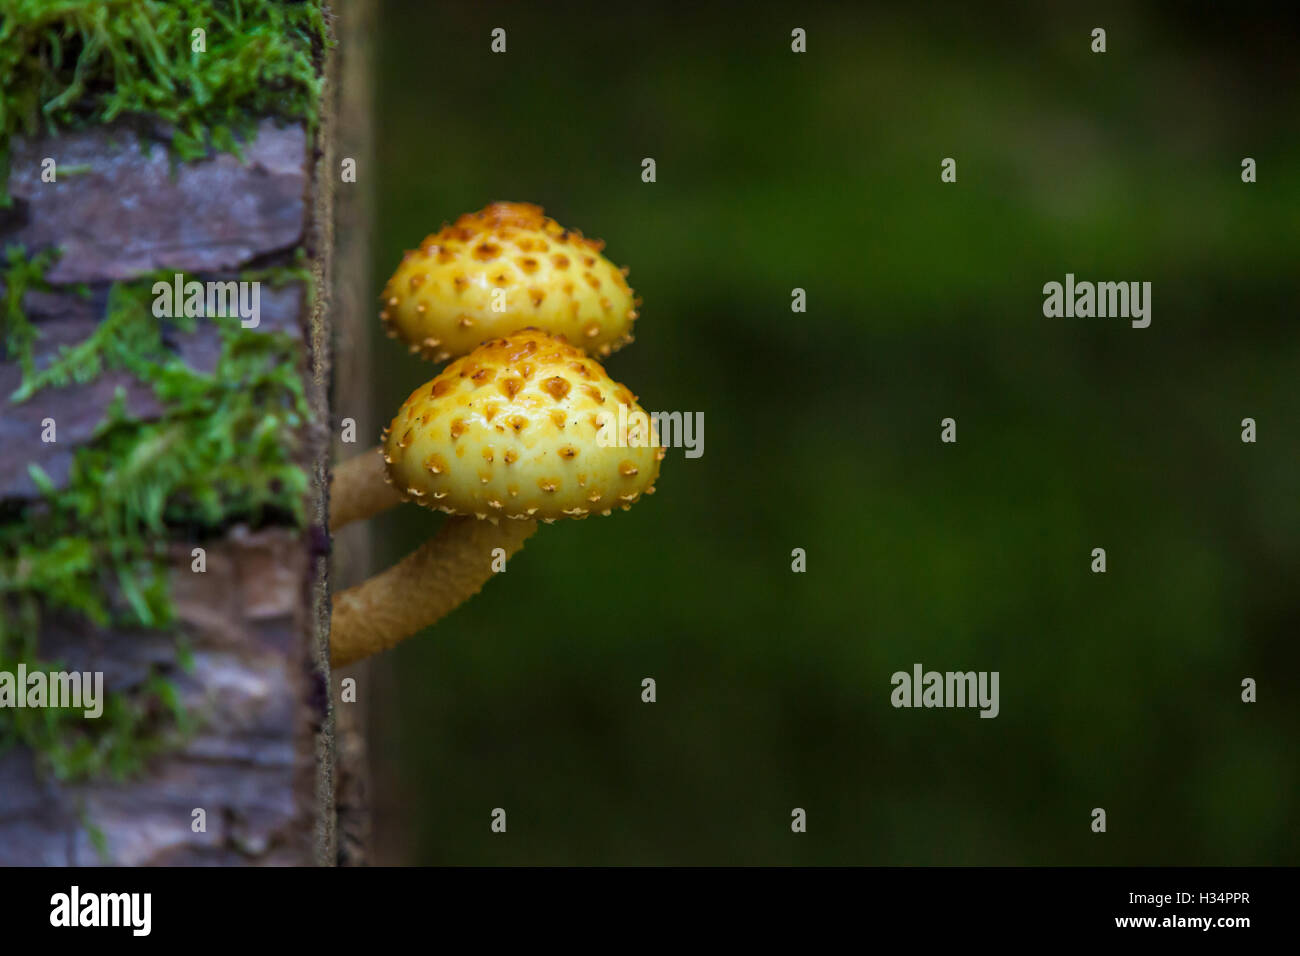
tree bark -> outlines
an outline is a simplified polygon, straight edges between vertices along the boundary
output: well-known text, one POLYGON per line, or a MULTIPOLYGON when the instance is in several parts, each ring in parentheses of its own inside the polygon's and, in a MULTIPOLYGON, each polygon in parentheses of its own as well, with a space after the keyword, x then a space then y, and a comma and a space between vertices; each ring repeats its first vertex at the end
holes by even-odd
MULTIPOLYGON (((334 418, 333 460, 342 461, 371 450, 381 427, 372 402, 370 385, 372 326, 378 319, 370 262, 374 204, 373 97, 373 39, 378 29, 375 0, 350 0, 339 8, 338 34, 343 40, 339 49, 338 159, 354 159, 357 171, 356 182, 340 183, 337 202, 338 221, 345 224, 336 243, 334 418), (354 429, 344 442, 343 420, 351 418, 354 429)), ((369 664, 362 662, 333 677, 332 688, 336 704, 337 856, 338 865, 362 865, 372 860, 370 817, 371 793, 366 736, 368 709, 372 686, 369 664), (356 681, 356 696, 349 702, 340 698, 341 681, 347 677, 356 681)), ((356 522, 341 530, 333 539, 331 585, 335 592, 360 582, 373 563, 369 522, 356 522)))
MULTIPOLYGON (((366 77, 339 84, 337 56, 326 54, 327 93, 318 130, 264 120, 241 160, 221 152, 174 168, 166 148, 137 125, 121 124, 14 142, 8 186, 15 205, 0 217, 0 245, 22 242, 30 253, 59 246, 64 252, 47 274, 52 291, 27 291, 21 304, 37 331, 36 367, 46 365, 59 346, 83 342, 103 321, 109 285, 167 268, 199 281, 232 278, 241 270, 288 262, 299 249, 306 253, 316 295, 311 297, 302 283, 262 291, 260 332, 282 331, 295 338, 312 420, 302 424, 300 464, 311 478, 304 525, 285 517, 260 525, 170 530, 170 591, 179 626, 171 631, 98 627, 72 613, 43 613, 37 640, 41 659, 61 661, 61 670, 103 671, 106 691, 128 689, 160 669, 172 674, 196 730, 179 746, 151 760, 143 773, 122 781, 97 779, 67 784, 42 771, 36 755, 18 746, 0 756, 0 865, 323 864, 360 861, 365 841, 364 755, 358 722, 350 715, 340 725, 346 764, 337 768, 328 656, 330 592, 327 482, 333 429, 328 405, 334 331, 345 338, 344 381, 363 382, 364 338, 356 333, 367 239, 365 230, 343 234, 347 282, 332 286, 333 217, 341 134, 352 152, 368 148, 366 77), (51 185, 40 178, 45 156, 82 170, 51 185), (191 555, 195 543, 206 550, 206 571, 194 574, 191 555), (193 667, 181 666, 176 630, 187 640, 193 667), (348 321, 346 330, 333 323, 334 295, 348 321), (207 826, 196 828, 194 810, 203 809, 207 826), (71 287, 80 282, 91 290, 87 299, 71 287), (344 811, 336 828, 335 797, 344 811)), ((152 391, 124 372, 108 369, 87 382, 47 388, 23 405, 0 401, 0 520, 25 521, 23 506, 41 497, 28 463, 38 464, 58 489, 66 486, 76 450, 92 441, 116 388, 123 388, 126 412, 140 421, 168 414, 152 391), (58 421, 58 442, 41 443, 38 428, 45 417, 58 421)), ((177 334, 169 346, 195 371, 212 371, 221 348, 217 331, 200 320, 192 333, 177 334)), ((339 43, 369 42, 363 19, 345 9, 339 43)), ((16 362, 0 361, 0 393, 7 398, 23 379, 16 362)), ((351 414, 367 430, 373 426, 358 383, 350 394, 351 414)), ((348 536, 347 549, 364 567, 367 538, 362 528, 348 536)), ((353 218, 369 205, 362 192, 339 196, 353 218)), ((369 69, 361 56, 352 69, 369 69)))

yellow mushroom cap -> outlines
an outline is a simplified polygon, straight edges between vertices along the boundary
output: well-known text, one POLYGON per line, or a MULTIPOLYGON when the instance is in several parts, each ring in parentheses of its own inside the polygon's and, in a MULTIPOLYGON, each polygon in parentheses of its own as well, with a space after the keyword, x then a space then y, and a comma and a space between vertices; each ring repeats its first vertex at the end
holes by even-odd
POLYGON ((462 215, 455 223, 426 238, 418 250, 408 252, 383 291, 381 316, 391 336, 403 339, 413 351, 435 361, 466 354, 486 340, 531 327, 561 335, 589 353, 605 356, 630 341, 637 301, 622 271, 601 254, 604 243, 563 227, 544 215, 541 207, 528 203, 496 202, 479 212, 462 215))
POLYGON ((408 397, 384 436, 383 451, 393 485, 419 503, 454 514, 551 520, 630 507, 642 494, 651 494, 663 455, 649 418, 626 387, 613 381, 598 362, 559 337, 532 328, 487 342, 452 364, 408 397))

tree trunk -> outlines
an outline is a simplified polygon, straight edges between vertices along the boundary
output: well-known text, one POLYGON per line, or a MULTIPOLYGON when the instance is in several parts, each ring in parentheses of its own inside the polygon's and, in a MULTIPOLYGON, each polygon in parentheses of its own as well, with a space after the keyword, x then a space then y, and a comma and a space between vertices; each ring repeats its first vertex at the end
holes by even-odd
MULTIPOLYGON (((338 30, 344 40, 339 49, 338 158, 356 161, 357 181, 340 185, 336 207, 339 221, 347 225, 337 237, 334 322, 335 337, 334 418, 334 459, 339 462, 370 449, 382 426, 373 407, 370 384, 372 327, 379 320, 370 264, 374 201, 373 104, 373 40, 378 26, 375 0, 351 0, 340 8, 338 30), (350 418, 355 430, 345 436, 340 424, 350 418)), ((371 696, 370 666, 363 662, 334 677, 336 712, 337 822, 337 862, 341 865, 360 865, 371 861, 370 777, 365 740, 367 706, 371 696), (351 701, 339 698, 340 681, 349 677, 357 682, 356 695, 351 701)), ((372 565, 370 524, 360 521, 341 530, 332 541, 331 587, 337 591, 359 583, 372 565)))
MULTIPOLYGON (((172 623, 162 626, 124 625, 118 613, 98 623, 40 592, 40 581, 23 580, 40 613, 23 619, 10 595, 0 590, 10 647, 25 643, 62 671, 103 672, 104 690, 134 700, 161 675, 175 690, 182 731, 150 711, 165 741, 126 774, 69 775, 26 741, 0 752, 0 865, 323 864, 364 859, 365 817, 360 724, 350 715, 341 722, 343 765, 335 763, 334 706, 328 666, 329 552, 327 487, 332 425, 328 403, 335 294, 350 324, 364 316, 366 229, 344 233, 345 282, 332 286, 333 205, 339 185, 339 154, 364 156, 368 145, 365 75, 337 83, 338 49, 325 55, 326 92, 317 129, 262 120, 240 158, 224 152, 179 165, 149 129, 126 123, 13 141, 8 188, 13 207, 0 213, 0 246, 21 243, 29 255, 60 247, 62 253, 44 272, 49 288, 30 286, 16 300, 36 334, 28 376, 50 366, 62 347, 85 343, 114 313, 114 283, 135 282, 161 269, 183 273, 185 281, 236 280, 268 267, 307 268, 312 280, 261 286, 259 335, 287 334, 309 415, 296 416, 286 440, 306 482, 300 514, 269 507, 139 531, 165 550, 172 623), (48 157, 61 172, 54 183, 41 178, 48 157)), ((219 411, 174 406, 163 389, 110 361, 10 402, 26 378, 19 355, 8 355, 0 366, 0 526, 18 539, 48 517, 51 497, 75 487, 83 451, 103 447, 107 410, 133 424, 178 422, 177 434, 219 411), (56 441, 41 440, 49 419, 57 424, 56 441)), ((195 373, 228 375, 222 335, 200 317, 191 329, 167 328, 165 347, 195 373)), ((284 475, 260 476, 256 426, 232 441, 212 467, 239 480, 276 489, 284 475)), ((364 338, 349 324, 343 358, 346 382, 363 382, 364 338)), ((347 4, 335 30, 348 56, 371 5, 347 4)), ((360 384, 343 387, 363 435, 373 430, 360 384)), ((133 461, 120 461, 102 479, 130 496, 133 461)), ((114 611, 134 605, 115 580, 104 589, 114 611)), ((352 218, 369 206, 363 192, 340 194, 352 218)), ((365 560, 365 531, 348 537, 347 551, 365 560)), ((0 746, 4 741, 17 713, 0 710, 0 746)), ((363 54, 348 63, 351 72, 369 69, 363 54)), ((0 670, 10 656, 0 640, 0 670)), ((73 542, 79 528, 59 532, 73 542)))

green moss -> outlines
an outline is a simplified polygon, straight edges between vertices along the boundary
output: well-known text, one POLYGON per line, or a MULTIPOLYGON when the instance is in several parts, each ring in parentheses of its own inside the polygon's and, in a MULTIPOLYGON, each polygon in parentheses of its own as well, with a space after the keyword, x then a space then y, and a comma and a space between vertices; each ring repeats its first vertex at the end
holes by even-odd
POLYGON ((36 333, 22 310, 23 298, 28 289, 48 290, 49 286, 43 280, 44 271, 54 262, 55 252, 48 250, 29 258, 21 246, 9 246, 5 252, 6 266, 3 273, 5 286, 4 310, 0 317, 3 321, 2 340, 7 355, 18 358, 25 380, 33 374, 32 354, 36 333))
POLYGON ((254 117, 273 115, 315 126, 322 82, 317 65, 327 34, 320 3, 264 0, 3 0, 0 34, 0 182, 7 182, 8 143, 12 135, 110 122, 121 117, 159 118, 171 126, 172 145, 180 160, 199 158, 212 146, 238 153, 237 136, 250 133, 254 117), (195 51, 195 30, 203 30, 204 51, 195 51))
MULTIPOLYGON (((243 329, 237 317, 202 319, 217 326, 222 344, 217 367, 210 375, 189 369, 166 344, 169 333, 193 331, 196 319, 154 317, 151 287, 163 274, 111 286, 105 318, 84 342, 62 349, 52 363, 37 371, 31 356, 37 333, 21 312, 21 289, 42 287, 41 272, 50 260, 7 250, 4 344, 10 358, 24 370, 22 386, 7 400, 23 403, 44 390, 90 380, 106 369, 123 369, 151 387, 164 412, 159 419, 146 421, 130 417, 120 389, 90 442, 76 451, 67 487, 59 491, 34 464, 30 472, 44 496, 0 527, 0 670, 59 667, 37 657, 36 638, 44 610, 78 613, 99 625, 168 629, 175 620, 167 589, 167 550, 171 539, 198 540, 234 521, 302 524, 309 477, 297 462, 303 426, 309 414, 295 340, 283 333, 243 329)), ((58 778, 129 774, 189 726, 168 674, 159 671, 131 692, 110 695, 103 718, 93 721, 53 709, 0 710, 0 748, 19 742, 32 748, 58 778)), ((311 281, 305 268, 279 268, 240 276, 274 285, 311 281)))

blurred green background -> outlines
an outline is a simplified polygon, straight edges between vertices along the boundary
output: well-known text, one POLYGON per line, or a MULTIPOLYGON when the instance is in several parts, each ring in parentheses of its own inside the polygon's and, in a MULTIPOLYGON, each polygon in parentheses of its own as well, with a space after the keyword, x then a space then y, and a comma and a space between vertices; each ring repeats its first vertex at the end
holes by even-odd
MULTIPOLYGON (((501 198, 537 202, 562 223, 601 238, 645 301, 635 343, 605 363, 650 409, 705 413, 704 457, 669 452, 655 496, 612 518, 543 526, 501 577, 435 629, 381 659, 372 732, 380 861, 461 864, 1297 864, 1298 769, 1300 343, 1295 326, 1300 198, 1295 19, 1180 4, 1047 10, 1036 5, 910 6, 901 14, 833 6, 384 4, 378 44, 376 293, 403 253, 447 220, 501 198), (1041 286, 1069 272, 1084 280, 1152 281, 1152 326, 1140 331, 1121 319, 1045 319, 1041 286), (929 669, 1000 671, 1001 711, 892 709, 890 675, 919 662, 929 669), (958 444, 940 444, 940 419, 957 419, 958 444), (492 808, 508 810, 508 834, 489 832, 492 808), (1094 26, 1108 29, 1108 53, 1089 52, 1094 26), (1241 703, 1240 681, 1259 680, 1259 703, 1241 703), (807 809, 808 833, 790 833, 791 808, 807 809), (489 32, 507 29, 508 54, 490 53, 489 32), (1244 156, 1258 160, 1258 184, 1240 182, 1244 156), (1092 548, 1107 549, 1108 573, 1090 573, 1092 548), (1242 418, 1257 419, 1259 443, 1241 443, 1242 418), (1091 833, 1091 808, 1107 809, 1108 833, 1091 833), (957 159, 957 184, 940 183, 942 158, 957 159), (807 290, 808 313, 791 314, 792 288, 807 290), (808 53, 790 52, 792 28, 807 30, 808 53), (658 182, 641 182, 641 158, 656 158, 658 182), (657 680, 658 703, 641 703, 642 678, 657 680), (807 573, 791 573, 794 547, 807 549, 807 573)), ((377 335, 376 400, 385 420, 433 370, 377 335)), ((383 565, 434 532, 440 517, 408 506, 378 521, 383 565)))

